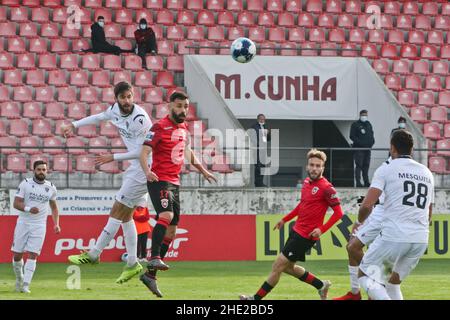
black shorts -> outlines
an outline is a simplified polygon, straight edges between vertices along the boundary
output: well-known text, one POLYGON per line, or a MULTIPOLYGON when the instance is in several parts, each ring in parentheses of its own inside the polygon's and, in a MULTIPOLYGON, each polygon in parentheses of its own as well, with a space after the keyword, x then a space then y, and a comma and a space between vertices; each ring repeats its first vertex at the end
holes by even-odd
POLYGON ((179 190, 179 186, 168 182, 162 181, 158 181, 156 182, 147 182, 147 186, 150 197, 154 208, 157 214, 156 217, 158 221, 159 217, 159 213, 168 211, 173 212, 173 218, 169 225, 178 225, 180 217, 180 209, 179 190))
POLYGON ((287 241, 284 246, 282 252, 285 257, 292 262, 301 261, 305 261, 305 256, 308 251, 313 247, 316 241, 304 238, 296 232, 292 230, 287 241))

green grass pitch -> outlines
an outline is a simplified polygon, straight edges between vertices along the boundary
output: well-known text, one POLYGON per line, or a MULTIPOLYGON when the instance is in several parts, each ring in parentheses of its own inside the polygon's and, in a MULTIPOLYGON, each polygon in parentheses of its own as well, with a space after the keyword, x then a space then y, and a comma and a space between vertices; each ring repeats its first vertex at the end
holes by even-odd
MULTIPOLYGON (((66 286, 67 278, 71 275, 66 273, 69 264, 53 263, 42 263, 38 262, 37 268, 31 287, 31 294, 15 293, 14 288, 15 278, 10 264, 0 264, 0 299, 48 299, 52 300, 63 299, 75 300, 108 299, 137 299, 141 300, 156 299, 136 277, 121 285, 115 284, 115 280, 120 274, 123 263, 104 263, 94 266, 81 266, 81 288, 77 290, 69 290, 66 286)), ((271 268, 271 262, 255 262, 170 262, 171 270, 159 273, 159 286, 164 295, 164 299, 179 299, 194 300, 237 299, 239 294, 253 294, 265 280, 271 268)), ((425 299, 434 300, 450 298, 450 260, 422 260, 413 272, 402 285, 402 289, 405 299, 425 299)), ((303 264, 307 269, 322 279, 329 279, 333 283, 329 296, 334 297, 346 293, 349 288, 349 280, 346 261, 329 260, 331 261, 310 261, 303 264)), ((267 299, 304 300, 315 300, 319 298, 317 292, 314 288, 287 275, 283 275, 277 287, 268 295, 267 299)))

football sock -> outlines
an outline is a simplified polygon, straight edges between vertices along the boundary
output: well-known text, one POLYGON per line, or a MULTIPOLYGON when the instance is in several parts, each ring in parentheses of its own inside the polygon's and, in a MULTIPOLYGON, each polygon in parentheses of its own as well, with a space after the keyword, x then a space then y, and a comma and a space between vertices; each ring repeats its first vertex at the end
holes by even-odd
POLYGON ((387 292, 385 287, 379 283, 373 280, 366 276, 364 276, 359 278, 359 282, 361 287, 365 290, 370 298, 374 300, 391 300, 387 292))
POLYGON ((158 219, 158 221, 152 232, 152 243, 151 254, 151 258, 155 258, 157 257, 161 258, 161 245, 165 236, 167 228, 170 222, 171 221, 169 221, 165 219, 158 219))
POLYGON ((129 221, 124 223, 122 223, 122 228, 124 236, 125 244, 128 255, 127 262, 127 266, 129 267, 133 267, 137 262, 137 234, 136 227, 133 219, 129 221))
POLYGON ((392 283, 387 283, 386 286, 386 290, 389 296, 392 300, 403 300, 403 296, 402 294, 400 285, 390 284, 392 283))
POLYGON ((18 261, 13 261, 12 263, 14 272, 16 277, 16 280, 23 280, 24 275, 23 272, 23 261, 22 259, 18 261))
POLYGON ((260 300, 264 298, 273 288, 268 282, 264 282, 260 289, 257 292, 254 296, 255 301, 256 300, 260 300))
POLYGON ((102 232, 96 242, 95 246, 88 253, 89 257, 94 260, 97 260, 99 256, 103 250, 110 242, 115 236, 119 229, 121 225, 122 221, 111 217, 109 217, 108 221, 102 232))
POLYGON ((358 277, 358 273, 359 267, 357 266, 350 266, 349 264, 348 269, 350 276, 350 278, 351 292, 356 295, 357 294, 360 292, 360 287, 358 277))
POLYGON ((313 286, 318 290, 320 290, 323 286, 324 285, 322 281, 319 279, 315 277, 315 275, 307 271, 305 271, 305 273, 300 277, 298 279, 309 284, 313 286))
POLYGON ((26 285, 28 286, 31 282, 34 272, 36 268, 36 260, 28 259, 27 260, 24 267, 24 285, 26 285))
MULTIPOLYGON (((173 239, 165 237, 162 244, 161 243, 160 254, 161 259, 165 259, 164 258, 169 248, 169 247, 172 240, 173 239)), ((149 269, 149 272, 147 272, 151 275, 149 276, 156 277, 157 271, 156 269, 149 269)))

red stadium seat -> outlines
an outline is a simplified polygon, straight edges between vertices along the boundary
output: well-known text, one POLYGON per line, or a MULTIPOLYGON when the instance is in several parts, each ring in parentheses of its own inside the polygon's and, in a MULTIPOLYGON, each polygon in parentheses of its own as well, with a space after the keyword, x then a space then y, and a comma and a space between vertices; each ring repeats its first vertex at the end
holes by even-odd
POLYGON ((395 59, 398 57, 397 51, 397 47, 394 45, 387 43, 385 44, 383 44, 381 48, 381 56, 386 58, 395 59))
POLYGON ((431 123, 425 123, 423 129, 424 136, 429 139, 436 140, 440 139, 441 137, 440 131, 440 127, 438 123, 434 122, 429 122, 431 123))
POLYGON ((118 133, 117 129, 111 122, 107 121, 108 122, 101 122, 100 127, 100 136, 105 136, 109 138, 115 138, 119 137, 119 133, 118 133))
MULTIPOLYGON (((14 68, 13 63, 13 55, 7 52, 1 52, 0 55, 0 69, 5 70, 14 68)), ((25 54, 23 55, 27 55, 27 54, 25 54)), ((20 60, 19 59, 18 64, 20 60)))
POLYGON ((316 45, 314 43, 306 42, 301 45, 301 49, 300 54, 303 56, 316 56, 318 55, 318 51, 316 50, 309 50, 307 49, 312 49, 316 48, 316 45))
POLYGON ((431 91, 422 91, 418 93, 418 104, 428 106, 434 106, 435 104, 434 93, 431 91))
POLYGON ((379 59, 380 60, 374 60, 373 63, 373 67, 376 72, 380 74, 387 74, 390 72, 389 67, 389 63, 387 60, 383 60, 379 59))
POLYGON ((157 12, 156 24, 161 24, 166 26, 173 25, 174 23, 174 16, 170 10, 166 9, 163 9, 157 12))
POLYGON ((414 16, 419 14, 419 7, 417 3, 417 2, 410 1, 406 1, 403 5, 403 13, 405 14, 412 15, 414 16))
POLYGON ((355 50, 357 50, 356 44, 352 43, 346 43, 342 44, 342 49, 341 55, 344 57, 355 57, 359 56, 359 53, 355 50))
POLYGON ((88 103, 94 103, 99 101, 98 98, 98 94, 96 89, 91 87, 87 87, 85 88, 81 88, 80 91, 80 101, 88 103))
MULTIPOLYGON (((150 10, 144 9, 138 9, 140 10, 136 10, 136 15, 135 22, 138 23, 143 18, 147 20, 148 25, 153 25, 154 21, 153 20, 153 16, 150 10)), ((142 5, 142 2, 141 3, 142 5)))
POLYGON ((339 27, 348 29, 353 28, 354 24, 354 17, 348 14, 342 14, 338 16, 337 25, 339 27))
POLYGON ((342 11, 342 5, 341 1, 333 0, 327 0, 325 10, 330 13, 341 13, 342 11))
POLYGON ((183 0, 169 0, 166 5, 167 9, 174 10, 178 10, 183 9, 183 0))
POLYGON ((318 16, 318 25, 319 27, 332 28, 334 27, 333 17, 331 15, 324 13, 318 16))
MULTIPOLYGON (((179 25, 183 25, 188 26, 195 25, 194 12, 186 10, 182 10, 178 12, 177 23, 179 25)), ((219 18, 220 16, 223 13, 219 13, 219 18)))
POLYGON ((69 44, 67 40, 65 39, 60 38, 56 39, 52 39, 50 43, 50 51, 53 52, 68 52, 69 50, 69 44))
POLYGON ((360 29, 351 29, 349 33, 349 41, 355 43, 363 43, 365 42, 365 38, 364 31, 360 29))
POLYGON ((236 11, 240 12, 243 11, 244 7, 243 6, 243 1, 241 0, 227 0, 227 10, 232 11, 236 11))
POLYGON ((150 1, 146 1, 146 8, 152 9, 156 11, 160 10, 164 7, 163 4, 163 0, 148 0, 150 1))
POLYGON ((46 23, 41 25, 41 29, 40 33, 41 37, 53 39, 55 39, 59 37, 59 33, 57 24, 51 23, 46 23))
POLYGON ((53 13, 52 18, 53 22, 60 23, 66 23, 68 18, 68 14, 66 8, 62 8, 61 7, 53 9, 53 13))
POLYGON ((398 100, 400 104, 407 106, 412 106, 416 104, 415 101, 415 99, 414 92, 410 90, 403 90, 398 93, 398 100))
POLYGON ((13 93, 13 100, 15 101, 24 102, 28 102, 33 100, 33 96, 32 91, 30 87, 22 86, 18 86, 20 87, 15 87, 13 93))
POLYGON ((391 17, 392 16, 385 15, 381 15, 380 20, 380 27, 383 29, 393 29, 393 21, 391 17))
POLYGON ((324 29, 318 28, 314 28, 309 31, 309 41, 313 42, 317 42, 322 43, 326 41, 325 37, 325 33, 324 29))
POLYGON ((29 136, 29 128, 28 124, 25 120, 21 119, 14 119, 9 122, 10 127, 9 132, 10 135, 20 137, 29 136))
POLYGON ((445 106, 439 106, 431 108, 430 113, 430 120, 433 121, 441 123, 445 123, 448 122, 447 109, 445 106))
POLYGON ((450 15, 450 3, 446 2, 448 3, 442 3, 441 14, 445 16, 446 16, 450 15))
POLYGON ((94 137, 90 139, 89 140, 88 144, 89 148, 89 153, 98 154, 102 154, 108 152, 108 148, 107 150, 108 144, 106 138, 102 137, 94 137))
POLYGON ((42 118, 42 115, 41 104, 36 102, 28 102, 23 104, 23 117, 33 119, 38 119, 42 118))
POLYGON ((400 30, 389 30, 388 37, 388 42, 392 44, 403 44, 404 42, 404 33, 400 30))
POLYGON ((203 1, 201 0, 187 0, 187 9, 192 10, 198 11, 203 9, 203 1))
POLYGON ((15 137, 5 136, 4 137, 0 137, 0 146, 2 146, 1 151, 2 155, 7 155, 14 154, 18 152, 16 148, 17 142, 16 144, 16 139, 15 137), (11 148, 6 148, 6 147, 10 147, 11 148))
POLYGON ((433 62, 432 68, 432 72, 435 74, 444 75, 448 75, 449 73, 449 66, 448 62, 446 63, 443 61, 435 61, 437 62, 433 62))
MULTIPOLYGON (((35 68, 35 61, 34 54, 30 53, 23 53, 25 54, 21 54, 17 55, 17 67, 20 69, 24 69, 36 71, 35 68)), ((0 57, 0 64, 1 66, 2 59, 1 54, 0 57)), ((7 57, 5 60, 8 61, 7 57)), ((5 68, 3 69, 9 69, 7 68, 9 67, 5 68)), ((27 72, 31 72, 33 71, 29 71, 27 72)))
POLYGON ((5 37, 15 37, 16 35, 16 23, 12 22, 4 22, 0 23, 0 36, 5 37))
POLYGON ((267 11, 279 13, 283 12, 283 1, 281 0, 267 0, 266 7, 267 11))
POLYGON ((85 125, 78 128, 77 127, 77 132, 78 136, 84 137, 87 138, 97 137, 97 126, 94 124, 88 124, 90 125, 85 125))
POLYGON ((10 101, 10 94, 7 86, 0 84, 0 102, 9 101, 10 101))
POLYGON ((443 89, 440 77, 437 75, 428 75, 425 79, 425 89, 427 90, 438 91, 442 91, 443 89))
POLYGON ((413 45, 409 44, 403 44, 400 50, 400 56, 403 58, 413 59, 417 59, 418 57, 417 47, 413 45))
POLYGON ((431 23, 432 25, 431 18, 429 17, 424 15, 420 15, 415 17, 415 28, 418 29, 427 30, 431 30, 432 28, 431 23))
POLYGON ((197 18, 197 23, 200 25, 210 26, 214 26, 215 25, 214 14, 210 11, 203 10, 199 12, 197 18))
POLYGON ((41 69, 50 70, 55 70, 57 69, 56 62, 56 56, 52 54, 48 54, 47 53, 39 55, 38 63, 38 67, 41 69))
POLYGON ((157 119, 161 119, 168 115, 170 113, 169 108, 167 103, 162 103, 164 104, 159 104, 155 106, 156 113, 155 114, 155 115, 157 119))
MULTIPOLYGON (((121 58, 120 56, 112 55, 105 55, 103 61, 103 67, 104 69, 116 71, 117 70, 121 70, 121 58)), ((100 62, 99 60, 97 61, 91 65, 92 67, 91 71, 92 70, 99 70, 100 68, 100 62)))
POLYGON ((241 12, 240 12, 237 17, 237 24, 241 26, 253 26, 255 25, 255 21, 254 16, 251 12, 245 11, 241 12))
POLYGON ((428 166, 431 171, 436 173, 443 174, 447 174, 448 172, 446 169, 446 158, 438 156, 432 156, 434 157, 429 157, 429 162, 428 166))
POLYGON ((112 84, 117 84, 117 83, 122 81, 126 81, 130 83, 131 83, 131 72, 129 71, 119 71, 113 73, 114 75, 112 84))
POLYGON ((194 54, 195 53, 195 49, 191 48, 187 48, 187 46, 191 46, 194 45, 194 42, 190 40, 185 40, 178 42, 178 46, 177 53, 180 55, 190 54, 194 54))
POLYGON ((50 164, 48 155, 42 154, 43 153, 39 153, 37 154, 31 155, 29 159, 30 166, 34 166, 33 165, 36 161, 41 160, 47 163, 48 164, 50 164))
POLYGON ((288 32, 288 41, 292 41, 294 42, 301 43, 305 41, 305 32, 303 28, 290 28, 288 32))
POLYGON ((51 85, 58 87, 65 86, 67 86, 66 74, 65 70, 52 70, 48 72, 48 84, 51 85))
POLYGON ((410 89, 416 91, 417 91, 421 90, 422 86, 421 83, 421 79, 418 75, 412 74, 411 75, 407 75, 405 78, 405 87, 406 89, 410 89))
POLYGON ((273 14, 269 12, 261 12, 260 14, 259 12, 257 24, 261 26, 270 27, 274 26, 275 24, 275 20, 273 14))
POLYGON ((444 137, 446 138, 450 138, 450 123, 446 123, 444 126, 444 137))
POLYGON ((235 25, 233 13, 229 11, 225 11, 218 13, 218 23, 219 25, 223 25, 228 27, 232 27, 235 25))
POLYGON ((255 42, 261 42, 265 40, 265 31, 263 27, 250 27, 249 30, 249 38, 253 40, 255 42))
POLYGON ((261 0, 247 0, 247 10, 250 11, 259 12, 263 11, 263 1, 261 0))
POLYGON ((36 137, 22 137, 19 142, 20 148, 21 146, 20 153, 31 154, 36 154, 42 152, 38 149, 40 142, 39 144, 39 139, 36 137))
MULTIPOLYGON (((112 87, 108 87, 110 88, 104 88, 102 91, 101 101, 106 103, 113 104, 115 101, 115 97, 114 92, 112 87)), ((136 87, 134 91, 134 94, 135 102, 138 102, 139 97, 138 96, 139 93, 136 87)))
MULTIPOLYGON (((422 14, 434 16, 439 14, 438 13, 439 8, 437 3, 435 2, 424 2, 422 5, 422 14)), ((444 7, 444 4, 441 5, 444 7)), ((443 14, 445 14, 444 12, 443 14)))
POLYGON ((235 27, 228 28, 228 40, 234 40, 240 37, 245 37, 244 28, 239 26, 235 26, 235 27))
POLYGON ((52 136, 52 126, 49 120, 43 119, 39 119, 37 120, 33 120, 32 123, 32 134, 36 136, 45 137, 52 136))
POLYGON ((382 30, 378 30, 376 29, 374 30, 370 30, 368 34, 368 41, 372 43, 382 44, 385 40, 384 37, 384 33, 382 30))
POLYGON ((209 41, 201 41, 199 44, 200 47, 204 47, 199 49, 199 54, 204 55, 213 55, 217 54, 217 51, 215 47, 217 46, 217 44, 213 42, 209 41))
MULTIPOLYGON (((75 54, 62 54, 64 55, 60 55, 60 68, 71 70, 78 70, 78 56, 75 54)), ((87 55, 89 56, 83 56, 83 59, 84 63, 82 64, 82 68, 84 69, 88 69, 89 71, 89 66, 85 64, 85 62, 87 59, 87 57, 91 57, 91 55, 87 55)))
POLYGON ((400 3, 397 1, 387 1, 389 2, 385 2, 384 9, 384 13, 386 14, 393 15, 395 16, 400 14, 400 3))
POLYGON ((202 40, 205 38, 204 31, 203 27, 199 26, 192 26, 187 28, 187 39, 196 40, 202 40))
MULTIPOLYGON (((426 41, 430 44, 441 45, 444 43, 444 35, 442 31, 437 30, 433 30, 428 32, 428 41, 426 41)), ((442 58, 442 55, 441 56, 442 58)))
POLYGON ((280 55, 285 56, 296 56, 297 54, 297 50, 293 50, 297 48, 296 43, 292 42, 285 42, 280 45, 281 48, 280 55))
POLYGON ((37 37, 37 25, 33 23, 22 23, 21 25, 20 23, 20 28, 19 35, 22 37, 30 38, 34 38, 37 37))
POLYGON ((5 117, 8 119, 20 119, 21 117, 20 107, 19 103, 15 102, 7 101, 9 102, 4 102, 1 104, 0 115, 2 118, 5 117))
POLYGON ((420 45, 425 43, 425 36, 423 32, 419 30, 415 30, 410 32, 409 31, 409 35, 408 42, 414 44, 418 44, 420 45))
POLYGON ((105 70, 100 70, 102 71, 96 71, 92 72, 92 80, 91 84, 94 86, 99 87, 109 87, 110 85, 109 77, 109 72, 105 70))
POLYGON ((390 74, 385 77, 385 83, 387 87, 391 90, 393 90, 397 91, 402 89, 401 77, 394 74, 390 74))
POLYGON ((65 118, 64 111, 64 105, 61 103, 55 102, 51 102, 53 103, 47 103, 45 109, 45 118, 57 120, 60 120, 65 118))
POLYGON ((184 31, 182 26, 177 25, 175 26, 169 26, 167 29, 167 39, 176 40, 183 40, 184 38, 184 31))
POLYGON ((298 25, 304 27, 310 28, 314 26, 314 20, 313 16, 309 13, 305 12, 307 13, 300 13, 298 17, 298 25))
POLYGON ((10 21, 17 22, 24 22, 28 21, 28 8, 24 7, 18 7, 16 8, 11 8, 10 13, 10 21))
POLYGON ((206 4, 206 8, 209 10, 216 11, 224 11, 225 9, 225 5, 224 0, 207 0, 206 4))
POLYGON ((8 52, 17 53, 22 53, 26 52, 26 49, 25 40, 17 37, 18 38, 9 38, 8 41, 8 45, 7 50, 8 52))
POLYGON ((287 1, 286 2, 286 7, 285 9, 287 12, 298 13, 302 11, 302 4, 301 0, 289 0, 287 1))
POLYGON ((151 87, 153 86, 152 79, 152 72, 148 71, 140 71, 135 73, 135 86, 144 88, 151 87))
POLYGON ((83 118, 87 116, 87 112, 85 104, 77 103, 72 103, 67 106, 67 116, 69 119, 73 119, 78 120, 83 118))
POLYGON ((162 88, 158 88, 154 87, 155 88, 149 88, 144 90, 144 101, 147 102, 154 104, 162 103, 163 101, 163 93, 162 88))
POLYGON ((173 41, 169 40, 162 40, 158 41, 158 54, 161 55, 166 56, 170 56, 174 54, 174 45, 173 41))
POLYGON ((76 102, 77 100, 77 95, 75 89, 72 87, 60 87, 62 88, 58 88, 58 101, 68 103, 76 102))
POLYGON ((79 71, 71 72, 70 75, 70 85, 80 87, 84 87, 89 86, 88 79, 88 75, 87 71, 83 70, 77 70, 79 71))
POLYGON ((110 24, 104 27, 105 35, 107 39, 122 39, 121 28, 119 25, 114 24, 110 24))
POLYGON ((403 29, 410 30, 413 28, 412 24, 412 20, 411 16, 407 15, 402 15, 397 17, 397 22, 396 27, 400 29, 403 29))
POLYGON ((111 148, 111 153, 119 153, 126 152, 126 147, 121 138, 114 138, 110 140, 111 148))
POLYGON ((278 42, 284 42, 286 41, 285 32, 284 28, 273 27, 275 28, 270 28, 269 31, 268 39, 269 41, 278 42))
POLYGON ((7 7, 5 6, 1 6, 0 9, 0 22, 4 22, 7 21, 7 9, 6 11, 7 7))
POLYGON ((306 10, 307 12, 320 13, 322 12, 322 0, 307 0, 306 3, 306 10))
POLYGON ((124 68, 128 70, 135 71, 143 70, 142 69, 142 61, 140 57, 139 56, 131 55, 127 55, 129 56, 125 56, 124 68))
POLYGON ((109 106, 109 104, 103 103, 96 103, 94 104, 90 104, 89 108, 90 110, 90 114, 92 115, 101 113, 105 111, 109 106))
POLYGON ((133 22, 133 14, 131 10, 122 8, 118 10, 117 10, 115 14, 115 22, 119 24, 132 24, 133 22))
POLYGON ((294 15, 288 12, 283 12, 278 14, 278 26, 281 26, 290 28, 295 26, 295 20, 294 15))
POLYGON ((435 18, 435 23, 434 28, 440 30, 446 30, 446 31, 450 30, 450 17, 442 15, 435 18))
POLYGON ((419 74, 428 75, 429 73, 429 66, 428 61, 423 60, 413 61, 413 72, 419 74))
MULTIPOLYGON (((378 58, 376 45, 368 43, 364 43, 361 47, 361 56, 368 58, 378 58)), ((386 53, 383 56, 383 50, 382 52, 382 57, 389 57, 386 53)))
POLYGON ((224 32, 224 28, 219 26, 208 27, 208 40, 219 41, 221 41, 225 39, 224 32))
POLYGON ((119 164, 117 161, 113 161, 99 166, 99 170, 106 173, 115 174, 120 173, 121 171, 119 168, 119 164))
POLYGON ((21 86, 23 85, 22 76, 22 71, 20 70, 15 69, 11 70, 6 70, 4 73, 4 77, 3 82, 8 85, 15 86, 21 86))
POLYGON ((5 122, 6 121, 0 120, 0 137, 8 136, 7 135, 7 126, 5 122))
POLYGON ((438 100, 439 105, 445 106, 449 107, 450 105, 450 91, 443 91, 439 93, 438 100))
POLYGON ((40 53, 47 53, 47 39, 37 38, 35 39, 30 39, 29 42, 29 52, 40 53))
POLYGON ((83 173, 92 174, 96 172, 95 161, 94 157, 85 155, 81 155, 76 158, 76 171, 82 172, 83 173))
POLYGON ((55 155, 53 158, 53 171, 58 172, 62 172, 67 173, 73 172, 72 162, 71 159, 68 154, 63 154, 65 155, 55 155))
POLYGON ((26 165, 26 160, 25 156, 21 155, 17 155, 13 154, 15 155, 9 155, 7 156, 7 160, 6 169, 14 173, 25 173, 28 171, 26 165))
POLYGON ((426 107, 422 106, 418 106, 416 107, 412 107, 411 110, 410 115, 412 120, 418 123, 424 123, 428 122, 427 115, 427 111, 426 107))
POLYGON ((101 8, 102 6, 102 0, 85 0, 85 6, 89 8, 101 8))
POLYGON ((446 90, 450 90, 450 76, 447 76, 446 79, 445 84, 445 88, 446 90))
MULTIPOLYGON (((97 20, 99 16, 103 16, 105 21, 105 25, 104 27, 108 26, 112 21, 112 11, 110 8, 104 7, 106 8, 101 8, 95 9, 94 16, 94 21, 96 21, 97 20)), ((90 12, 91 12, 90 8, 89 11, 90 12)))

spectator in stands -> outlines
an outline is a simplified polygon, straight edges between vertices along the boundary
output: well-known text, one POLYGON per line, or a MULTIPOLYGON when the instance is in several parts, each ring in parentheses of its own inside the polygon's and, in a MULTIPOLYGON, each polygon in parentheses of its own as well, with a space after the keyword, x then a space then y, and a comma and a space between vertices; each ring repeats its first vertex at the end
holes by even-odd
POLYGON ((251 128, 256 131, 256 138, 257 158, 257 162, 255 166, 255 187, 266 187, 263 182, 263 176, 261 173, 261 168, 265 167, 265 158, 267 150, 267 143, 270 141, 271 137, 270 129, 266 123, 266 118, 264 114, 259 114, 257 117, 257 121, 251 128))
MULTIPOLYGON (((373 130, 371 124, 368 120, 368 110, 360 110, 360 119, 352 124, 350 132, 350 138, 353 142, 352 147, 355 148, 371 148, 375 143, 373 130)), ((371 150, 355 150, 354 153, 356 186, 359 187, 363 187, 360 181, 361 171, 365 188, 370 186, 368 171, 370 166, 371 150)))
POLYGON ((391 135, 392 135, 394 131, 402 129, 406 129, 406 118, 402 117, 401 115, 398 120, 398 127, 393 129, 392 128, 391 135))
POLYGON ((139 27, 134 33, 135 38, 136 40, 136 44, 135 53, 140 56, 142 60, 142 64, 143 68, 146 68, 146 60, 145 58, 148 53, 155 55, 157 54, 157 45, 155 33, 151 27, 148 27, 146 19, 142 18, 139 23, 139 27))
POLYGON ((92 49, 84 50, 85 52, 89 52, 100 53, 98 52, 109 53, 119 55, 123 52, 134 52, 129 50, 124 50, 117 46, 111 44, 107 42, 105 37, 104 26, 105 22, 103 16, 99 16, 94 24, 91 25, 91 35, 92 49))

